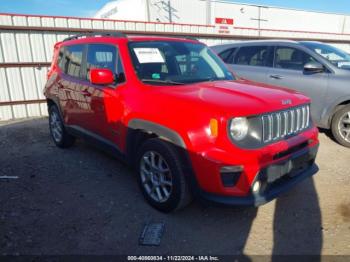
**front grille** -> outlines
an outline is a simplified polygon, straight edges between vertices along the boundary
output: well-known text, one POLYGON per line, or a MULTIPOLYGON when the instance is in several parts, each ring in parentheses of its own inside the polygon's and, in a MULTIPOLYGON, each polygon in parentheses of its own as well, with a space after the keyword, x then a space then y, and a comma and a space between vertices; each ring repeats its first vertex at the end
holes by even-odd
POLYGON ((298 107, 289 109, 284 111, 276 112, 265 115, 262 116, 263 136, 263 142, 267 143, 278 140, 287 136, 293 135, 298 133, 308 128, 310 124, 310 109, 309 105, 305 105, 298 107))

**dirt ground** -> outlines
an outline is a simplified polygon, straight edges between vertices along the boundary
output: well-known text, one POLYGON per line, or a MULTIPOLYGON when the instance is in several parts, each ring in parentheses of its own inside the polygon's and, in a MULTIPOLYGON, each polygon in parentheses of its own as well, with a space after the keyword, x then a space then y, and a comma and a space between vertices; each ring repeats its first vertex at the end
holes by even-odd
POLYGON ((171 214, 163 214, 153 209, 144 201, 131 170, 113 158, 79 140, 74 147, 64 150, 55 147, 49 136, 47 118, 22 121, 0 123, 0 176, 18 176, 18 179, 0 179, 0 254, 107 254, 111 255, 120 254, 128 255, 135 254, 171 254, 175 255, 188 254, 210 255, 239 254, 252 255, 256 254, 265 255, 277 254, 350 255, 350 150, 337 144, 324 132, 320 134, 321 144, 317 162, 321 170, 311 179, 306 180, 277 200, 258 208, 227 208, 211 206, 195 201, 187 208, 179 212, 171 214), (144 225, 149 222, 165 222, 165 230, 159 247, 147 247, 138 245, 138 240, 144 225))

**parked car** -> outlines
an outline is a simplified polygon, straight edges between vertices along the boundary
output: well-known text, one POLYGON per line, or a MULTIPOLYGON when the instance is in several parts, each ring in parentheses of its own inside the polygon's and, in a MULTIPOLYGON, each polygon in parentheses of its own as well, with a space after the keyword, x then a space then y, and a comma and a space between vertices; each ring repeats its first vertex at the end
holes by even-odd
POLYGON ((341 144, 350 148, 350 55, 341 50, 329 45, 318 42, 301 42, 278 40, 272 41, 251 41, 228 44, 211 47, 240 77, 263 83, 287 87, 301 92, 310 97, 312 101, 311 108, 311 114, 317 126, 326 129, 331 129, 334 138, 341 144))
POLYGON ((101 33, 71 37, 55 45, 53 59, 44 93, 47 99, 50 132, 54 143, 63 149, 72 145, 76 137, 82 137, 110 152, 135 168, 140 187, 146 200, 157 209, 167 212, 181 208, 188 204, 193 195, 215 202, 234 205, 260 205, 273 199, 300 181, 316 173, 318 169, 315 163, 318 146, 318 131, 310 119, 309 98, 293 91, 256 84, 243 80, 236 80, 221 60, 205 45, 195 40, 176 38, 141 36, 125 36, 118 33, 105 34, 101 33))

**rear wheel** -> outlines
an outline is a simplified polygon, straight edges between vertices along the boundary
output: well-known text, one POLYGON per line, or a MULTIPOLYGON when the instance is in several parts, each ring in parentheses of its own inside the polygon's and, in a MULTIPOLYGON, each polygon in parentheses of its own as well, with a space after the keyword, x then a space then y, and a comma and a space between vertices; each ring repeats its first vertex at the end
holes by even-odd
POLYGON ((350 105, 348 105, 338 110, 335 114, 332 121, 332 133, 335 139, 342 145, 348 147, 350 147, 350 105))
POLYGON ((53 140, 56 145, 57 146, 61 148, 66 148, 72 146, 74 143, 75 139, 72 135, 68 134, 65 128, 59 111, 56 105, 51 105, 49 108, 49 123, 50 133, 53 140))
POLYGON ((183 208, 191 202, 191 196, 189 189, 178 153, 172 145, 159 139, 148 139, 142 146, 139 151, 138 158, 138 178, 140 187, 146 200, 155 208, 163 212, 169 212, 183 208))

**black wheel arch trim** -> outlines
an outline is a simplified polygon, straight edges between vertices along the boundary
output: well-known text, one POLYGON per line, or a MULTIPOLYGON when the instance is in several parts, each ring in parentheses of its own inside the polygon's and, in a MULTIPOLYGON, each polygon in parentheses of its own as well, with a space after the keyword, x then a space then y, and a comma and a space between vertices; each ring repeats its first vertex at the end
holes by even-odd
POLYGON ((151 133, 155 134, 159 137, 169 141, 170 142, 179 147, 186 149, 186 146, 183 139, 182 138, 177 132, 169 128, 164 126, 147 120, 139 119, 131 119, 128 124, 128 128, 130 128, 134 130, 142 130, 146 132, 147 133, 151 133))
POLYGON ((49 101, 52 101, 54 104, 58 109, 61 117, 64 122, 64 117, 60 104, 58 97, 54 96, 49 96, 47 97, 46 97, 48 108, 49 106, 49 101))
POLYGON ((160 138, 171 143, 175 147, 179 153, 183 163, 183 167, 185 172, 187 181, 188 181, 191 188, 192 194, 196 195, 200 188, 196 177, 194 171, 188 150, 185 143, 183 139, 176 131, 162 125, 147 120, 141 119, 131 119, 128 124, 127 147, 126 151, 127 155, 128 162, 132 164, 132 152, 133 148, 132 144, 135 138, 134 133, 135 131, 140 130, 147 134, 154 134, 160 138))

